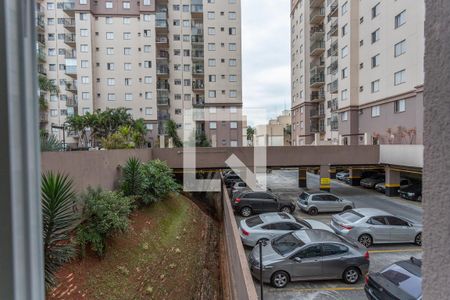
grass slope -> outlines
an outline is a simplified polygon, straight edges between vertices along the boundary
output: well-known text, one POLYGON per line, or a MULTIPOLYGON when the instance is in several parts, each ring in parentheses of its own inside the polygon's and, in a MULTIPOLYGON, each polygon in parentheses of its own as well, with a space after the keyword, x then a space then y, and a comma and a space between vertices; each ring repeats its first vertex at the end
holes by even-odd
POLYGON ((130 229, 126 234, 115 237, 108 246, 106 257, 102 261, 90 254, 82 260, 74 262, 64 267, 59 274, 59 286, 49 294, 50 299, 174 299, 220 299, 218 244, 219 234, 216 224, 189 200, 181 195, 177 195, 136 212, 132 215, 130 229))

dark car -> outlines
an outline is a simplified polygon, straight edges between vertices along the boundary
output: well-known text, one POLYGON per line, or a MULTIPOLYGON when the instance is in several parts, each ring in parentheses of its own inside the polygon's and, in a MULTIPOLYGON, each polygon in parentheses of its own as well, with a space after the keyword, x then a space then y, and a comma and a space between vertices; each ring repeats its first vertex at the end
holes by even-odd
POLYGON ((400 196, 401 197, 405 199, 417 201, 422 201, 422 185, 420 184, 413 184, 406 187, 402 188, 401 187, 398 191, 400 196))
MULTIPOLYGON (((361 179, 368 178, 377 174, 378 174, 378 172, 372 171, 365 171, 361 173, 360 177, 361 179)), ((349 177, 351 176, 348 176, 344 178, 343 181, 348 184, 351 184, 351 180, 353 180, 349 177)))
POLYGON ((360 181, 360 185, 363 187, 368 188, 374 188, 376 184, 380 183, 385 181, 385 174, 383 174, 379 173, 381 174, 376 174, 366 178, 364 178, 360 181))
MULTIPOLYGON (((375 185, 375 190, 381 193, 385 193, 386 191, 386 189, 385 182, 381 182, 375 185)), ((404 188, 410 185, 411 183, 412 182, 408 179, 401 179, 400 182, 400 188, 404 188)))
POLYGON ((366 277, 365 292, 368 298, 372 300, 401 300, 422 300, 422 291, 421 284, 422 280, 421 269, 422 261, 418 259, 411 257, 411 259, 397 262, 380 272, 375 273, 371 273, 366 277))
POLYGON ((231 175, 229 175, 224 178, 224 182, 227 188, 231 188, 236 182, 239 182, 243 180, 237 175, 235 174, 231 175))
POLYGON ((240 213, 243 217, 247 217, 255 213, 275 212, 279 211, 287 213, 292 213, 295 209, 295 205, 289 200, 285 200, 281 199, 276 195, 272 193, 268 192, 262 192, 244 191, 237 196, 233 201, 233 208, 235 211, 240 213))

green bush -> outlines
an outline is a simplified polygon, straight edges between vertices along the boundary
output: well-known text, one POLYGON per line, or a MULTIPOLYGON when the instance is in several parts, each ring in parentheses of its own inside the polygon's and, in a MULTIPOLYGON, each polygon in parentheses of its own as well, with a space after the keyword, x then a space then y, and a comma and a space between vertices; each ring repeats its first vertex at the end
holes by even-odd
POLYGON ((75 200, 75 195, 73 191, 73 182, 67 176, 51 173, 42 174, 41 187, 41 199, 43 222, 43 240, 45 264, 45 284, 47 289, 54 287, 56 284, 56 273, 59 267, 70 261, 76 252, 73 244, 70 238, 70 234, 75 228, 79 221, 79 214, 74 212, 76 203, 75 200))
POLYGON ((179 191, 180 187, 174 178, 172 169, 169 168, 165 162, 158 160, 153 160, 148 163, 142 166, 143 178, 143 182, 142 199, 144 204, 148 204, 156 202, 161 200, 165 198, 170 193, 179 191))
POLYGON ((142 195, 144 179, 142 165, 139 159, 133 157, 127 160, 127 164, 123 167, 122 176, 120 187, 121 191, 123 192, 125 196, 140 196, 142 195))
POLYGON ((85 221, 79 227, 77 234, 77 241, 81 248, 82 255, 84 255, 88 246, 101 257, 105 256, 106 248, 106 243, 108 238, 116 234, 125 232, 129 224, 129 215, 132 209, 132 202, 130 198, 124 196, 120 193, 92 189, 88 189, 88 192, 81 197, 84 201, 83 217, 85 221))

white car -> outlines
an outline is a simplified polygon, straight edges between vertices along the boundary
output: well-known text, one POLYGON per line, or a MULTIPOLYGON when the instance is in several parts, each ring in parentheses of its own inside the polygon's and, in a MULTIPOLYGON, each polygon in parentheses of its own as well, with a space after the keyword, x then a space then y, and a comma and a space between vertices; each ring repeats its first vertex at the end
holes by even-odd
POLYGON ((279 212, 269 213, 262 214, 241 220, 239 228, 241 239, 244 245, 251 246, 255 246, 258 242, 271 240, 284 234, 297 230, 320 229, 326 230, 330 232, 334 232, 329 226, 319 221, 313 220, 304 220, 296 218, 290 214, 279 212))

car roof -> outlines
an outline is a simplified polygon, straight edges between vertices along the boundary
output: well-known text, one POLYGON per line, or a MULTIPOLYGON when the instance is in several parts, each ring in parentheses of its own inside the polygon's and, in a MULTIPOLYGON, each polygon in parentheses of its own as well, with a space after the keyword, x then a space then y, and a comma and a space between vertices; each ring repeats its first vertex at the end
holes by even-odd
POLYGON ((324 191, 318 190, 305 190, 302 192, 304 192, 310 195, 319 194, 329 194, 333 195, 332 193, 324 191))
POLYGON ((391 216, 392 214, 382 210, 374 208, 357 208, 352 210, 364 216, 365 217, 379 216, 383 216, 388 215, 386 216, 391 216))
POLYGON ((306 244, 310 243, 323 242, 332 242, 345 243, 344 240, 335 234, 325 230, 319 229, 311 229, 309 230, 299 230, 294 232, 294 235, 306 244))
POLYGON ((265 224, 283 221, 296 221, 294 217, 288 214, 279 212, 274 212, 272 213, 267 213, 261 214, 259 215, 261 219, 265 224))

